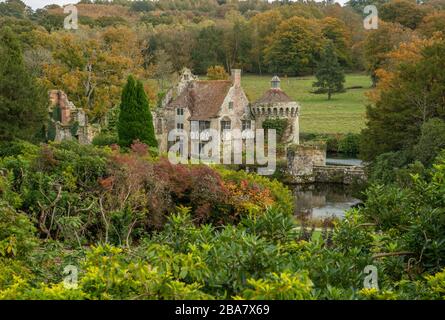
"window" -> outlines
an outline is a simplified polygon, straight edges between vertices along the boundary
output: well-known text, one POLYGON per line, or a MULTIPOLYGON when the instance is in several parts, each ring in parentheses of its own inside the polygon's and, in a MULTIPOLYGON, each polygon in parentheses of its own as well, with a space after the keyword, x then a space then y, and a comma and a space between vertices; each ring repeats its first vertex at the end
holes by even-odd
POLYGON ((177 123, 177 129, 182 129, 180 130, 184 129, 184 124, 182 123, 177 123))
POLYGON ((199 140, 204 141, 209 141, 210 139, 210 135, 208 131, 206 131, 210 129, 210 121, 199 121, 199 140))
POLYGON ((251 121, 249 120, 242 120, 242 131, 249 130, 251 129, 251 121))
POLYGON ((221 121, 221 130, 230 130, 231 128, 231 121, 221 121))
POLYGON ((199 132, 203 132, 202 131, 210 129, 210 121, 199 121, 199 132))
POLYGON ((176 113, 179 117, 180 116, 184 115, 184 109, 182 108, 178 108, 176 109, 176 113))
POLYGON ((233 109, 233 101, 230 101, 228 106, 230 111, 231 110, 233 109))

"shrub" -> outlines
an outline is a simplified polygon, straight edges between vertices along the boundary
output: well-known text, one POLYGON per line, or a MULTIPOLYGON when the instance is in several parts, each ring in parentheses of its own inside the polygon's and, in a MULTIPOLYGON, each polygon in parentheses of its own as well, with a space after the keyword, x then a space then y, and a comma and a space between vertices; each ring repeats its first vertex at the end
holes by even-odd
MULTIPOLYGON (((235 183, 240 191, 247 193, 250 187, 258 188, 261 190, 269 190, 274 203, 269 205, 275 207, 280 210, 285 214, 292 215, 294 211, 294 203, 291 191, 284 185, 275 179, 271 180, 265 177, 246 172, 241 170, 239 171, 228 170, 221 168, 217 168, 218 172, 221 174, 222 178, 225 182, 235 183)), ((253 203, 253 204, 261 207, 261 203, 253 203)))
POLYGON ((223 66, 212 66, 207 69, 207 78, 210 80, 227 80, 229 77, 223 66))
POLYGON ((262 124, 263 129, 267 130, 270 129, 276 129, 277 141, 281 141, 288 125, 288 119, 275 118, 273 119, 266 119, 262 124))
POLYGON ((314 299, 312 292, 313 284, 306 273, 292 274, 286 272, 278 274, 274 273, 265 277, 265 279, 250 279, 246 282, 251 288, 243 290, 240 296, 235 297, 235 299, 264 300, 310 300, 314 299))
POLYGON ((5 257, 11 257, 24 258, 28 256, 29 254, 37 244, 37 240, 35 236, 36 229, 28 216, 23 213, 18 212, 11 208, 8 204, 1 200, 0 201, 0 256, 5 257))
POLYGON ((92 144, 96 146, 110 146, 118 143, 118 136, 112 133, 101 133, 99 134, 93 138, 92 144))
POLYGON ((359 151, 360 137, 358 134, 349 133, 341 139, 340 140, 338 144, 338 152, 342 153, 347 155, 354 156, 358 155, 359 151))
POLYGON ((422 125, 421 131, 421 135, 418 142, 414 147, 415 158, 421 161, 425 166, 430 166, 441 150, 445 148, 445 121, 438 118, 434 118, 429 120, 422 125))

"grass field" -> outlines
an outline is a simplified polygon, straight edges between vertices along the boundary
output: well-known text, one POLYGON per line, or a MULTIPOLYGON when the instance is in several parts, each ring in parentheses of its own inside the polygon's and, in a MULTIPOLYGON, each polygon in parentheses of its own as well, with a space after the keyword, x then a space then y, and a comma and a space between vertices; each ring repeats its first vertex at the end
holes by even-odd
MULTIPOLYGON (((281 78, 281 88, 292 98, 299 102, 301 106, 300 131, 304 133, 346 133, 350 132, 357 133, 364 127, 365 121, 365 109, 367 98, 363 95, 370 87, 371 81, 368 76, 360 74, 347 74, 345 87, 360 86, 364 88, 358 89, 350 89, 343 93, 333 95, 332 100, 327 100, 327 95, 309 93, 312 89, 312 84, 315 80, 313 76, 292 78, 281 78)), ((242 85, 250 101, 254 101, 259 98, 266 90, 270 88, 270 82, 271 76, 264 76, 244 75, 242 78, 242 85)))

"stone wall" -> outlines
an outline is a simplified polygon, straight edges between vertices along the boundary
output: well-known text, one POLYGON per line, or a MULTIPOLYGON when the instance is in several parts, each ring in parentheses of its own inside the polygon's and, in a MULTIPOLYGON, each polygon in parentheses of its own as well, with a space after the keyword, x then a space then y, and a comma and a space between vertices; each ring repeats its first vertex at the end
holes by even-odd
POLYGON ((67 96, 62 90, 49 90, 49 96, 50 104, 48 110, 51 116, 50 121, 50 126, 54 132, 53 134, 48 134, 48 138, 55 141, 72 140, 76 140, 83 144, 90 144, 95 134, 99 132, 99 128, 90 126, 88 122, 88 118, 84 110, 75 106, 71 101, 69 101, 67 96), (53 113, 56 108, 58 109, 60 118, 54 118, 53 113))
POLYGON ((364 181, 366 180, 366 176, 364 171, 362 167, 354 166, 314 166, 313 171, 316 182, 327 183, 334 183, 351 184, 355 182, 364 181))
POLYGON ((317 182, 322 183, 332 183, 351 184, 355 182, 366 180, 366 176, 363 168, 358 166, 326 166, 326 150, 325 146, 311 145, 291 145, 287 151, 287 171, 286 180, 290 183, 300 184, 307 183, 313 183, 317 182))
POLYGON ((312 183, 316 181, 316 177, 314 171, 314 166, 324 166, 326 163, 326 145, 290 145, 287 151, 288 173, 292 183, 312 183))

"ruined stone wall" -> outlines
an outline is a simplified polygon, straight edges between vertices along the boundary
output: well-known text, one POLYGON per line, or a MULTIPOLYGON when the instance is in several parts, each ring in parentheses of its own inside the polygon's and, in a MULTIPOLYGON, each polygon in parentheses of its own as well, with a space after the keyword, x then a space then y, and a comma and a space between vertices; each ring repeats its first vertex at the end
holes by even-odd
POLYGON ((364 169, 358 166, 326 166, 326 150, 325 146, 292 145, 287 152, 287 173, 289 182, 298 184, 303 183, 312 183, 316 182, 323 183, 332 183, 351 184, 355 182, 362 182, 366 180, 366 175, 364 169))
POLYGON ((316 177, 314 173, 314 166, 324 166, 326 163, 326 145, 290 145, 287 151, 288 173, 291 178, 291 182, 296 183, 312 183, 316 181, 316 177))
POLYGON ((52 119, 50 120, 54 129, 54 137, 48 138, 56 141, 71 140, 76 139, 82 144, 90 144, 95 134, 96 134, 100 131, 95 128, 93 129, 89 124, 87 115, 81 108, 77 108, 71 101, 69 101, 67 96, 62 90, 50 90, 49 95, 49 113, 52 114, 54 109, 58 108, 60 112, 60 119, 52 119))

